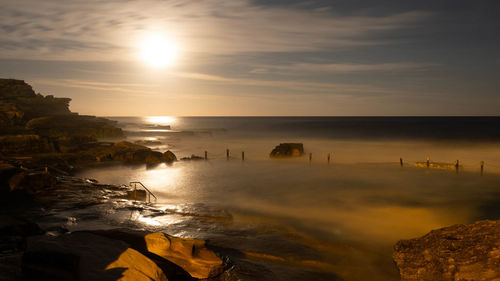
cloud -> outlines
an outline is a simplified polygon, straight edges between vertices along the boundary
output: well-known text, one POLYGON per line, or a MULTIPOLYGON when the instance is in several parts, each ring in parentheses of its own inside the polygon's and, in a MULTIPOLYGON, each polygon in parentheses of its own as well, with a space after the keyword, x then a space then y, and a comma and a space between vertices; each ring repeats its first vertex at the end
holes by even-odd
POLYGON ((32 82, 37 84, 70 88, 76 88, 89 90, 96 91, 100 91, 118 93, 124 93, 130 96, 135 96, 143 98, 146 96, 157 96, 162 92, 158 91, 144 90, 157 86, 149 84, 125 83, 110 83, 90 81, 86 81, 71 79, 36 79, 30 82, 32 82))
POLYGON ((307 10, 295 8, 257 6, 246 0, 222 1, 213 0, 203 1, 178 1, 142 0, 116 1, 10 0, 5 0, 2 4, 0 34, 0 54, 1 58, 24 58, 78 60, 88 59, 97 60, 129 60, 134 58, 138 41, 145 32, 166 32, 181 46, 184 53, 219 55, 259 52, 293 52, 376 45, 393 43, 396 39, 376 39, 373 34, 402 29, 417 23, 427 17, 427 12, 407 12, 385 16, 348 16, 334 15, 324 10, 307 10))
POLYGON ((230 86, 259 87, 273 88, 275 93, 280 91, 287 90, 287 95, 294 96, 300 95, 304 97, 320 94, 328 94, 340 96, 365 96, 369 97, 378 96, 382 96, 407 93, 404 89, 393 89, 386 87, 379 87, 372 85, 356 83, 357 84, 341 83, 335 83, 293 80, 264 80, 245 78, 236 78, 198 73, 172 73, 170 74, 176 77, 197 80, 201 80, 207 82, 219 83, 230 86))
POLYGON ((268 74, 277 71, 288 74, 295 72, 296 74, 321 72, 325 73, 341 73, 364 72, 370 72, 413 71, 423 71, 440 67, 440 65, 435 63, 398 62, 396 63, 360 64, 346 64, 348 63, 340 64, 335 63, 329 64, 300 63, 288 65, 260 65, 250 71, 250 73, 259 74, 268 74))

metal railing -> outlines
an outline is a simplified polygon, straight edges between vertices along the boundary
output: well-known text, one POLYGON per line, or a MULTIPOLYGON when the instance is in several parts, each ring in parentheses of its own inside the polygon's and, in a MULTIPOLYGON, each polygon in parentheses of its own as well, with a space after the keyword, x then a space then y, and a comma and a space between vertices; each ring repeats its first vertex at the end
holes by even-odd
POLYGON ((138 181, 134 181, 136 182, 130 182, 129 185, 130 186, 132 187, 133 184, 134 190, 134 200, 137 200, 137 195, 136 191, 137 189, 137 185, 143 186, 142 187, 147 193, 148 201, 150 204, 151 200, 151 196, 154 197, 154 198, 156 204, 157 198, 145 185, 138 181))

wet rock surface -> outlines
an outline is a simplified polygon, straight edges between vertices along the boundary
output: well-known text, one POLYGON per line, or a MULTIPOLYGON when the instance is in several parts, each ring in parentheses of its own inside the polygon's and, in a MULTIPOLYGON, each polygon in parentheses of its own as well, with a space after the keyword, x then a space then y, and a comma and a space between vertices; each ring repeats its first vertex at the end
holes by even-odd
POLYGON ((46 192, 37 195, 35 202, 29 204, 25 203, 10 207, 8 213, 14 213, 36 220, 38 224, 22 218, 16 218, 11 215, 1 216, 0 234, 2 241, 0 255, 0 269, 8 274, 0 280, 166 280, 189 281, 201 279, 215 281, 228 280, 278 280, 275 276, 262 266, 246 261, 241 262, 236 258, 229 258, 224 250, 218 251, 212 249, 217 249, 202 239, 176 237, 156 230, 171 230, 175 232, 186 228, 183 224, 175 225, 173 229, 140 223, 142 219, 167 218, 182 218, 186 221, 205 221, 207 226, 214 227, 214 223, 228 223, 232 216, 219 210, 210 211, 203 206, 193 206, 186 209, 172 208, 160 208, 144 202, 126 200, 128 187, 99 184, 94 180, 58 176, 56 185, 46 192))
POLYGON ((500 220, 496 221, 487 220, 465 225, 456 225, 432 231, 421 238, 399 241, 394 247, 393 259, 398 266, 402 281, 425 280, 473 280, 477 281, 500 280, 500 220))
POLYGON ((60 260, 78 261, 79 269, 83 260, 92 259, 103 238, 114 241, 105 244, 110 245, 108 258, 117 256, 108 265, 123 255, 123 259, 109 270, 120 274, 106 276, 123 278, 125 267, 130 272, 138 271, 128 266, 127 261, 139 259, 148 269, 148 276, 152 276, 156 269, 147 265, 146 259, 154 263, 164 273, 168 280, 189 281, 200 279, 214 281, 237 281, 304 280, 343 280, 332 272, 324 272, 322 264, 313 261, 321 259, 320 253, 306 244, 290 241, 290 237, 282 236, 281 231, 262 226, 246 226, 242 229, 233 223, 233 216, 225 210, 202 204, 161 205, 126 199, 130 187, 101 184, 91 179, 84 179, 66 176, 58 176, 56 185, 45 192, 37 194, 32 203, 12 204, 3 210, 11 216, 15 214, 36 222, 40 230, 29 232, 22 238, 9 234, 2 241, 17 239, 9 251, 0 252, 0 269, 9 276, 0 280, 22 280, 26 274, 49 277, 45 279, 40 278, 35 280, 56 280, 53 276, 64 276, 64 280, 85 279, 73 271, 75 267, 73 262, 63 265, 60 260), (53 243, 62 245, 48 248, 62 250, 54 252, 42 250, 36 251, 38 243, 45 245, 53 243), (87 245, 74 252, 64 250, 74 243, 87 245), (27 244, 35 246, 29 248, 33 254, 24 255, 27 244), (91 236, 90 242, 80 243, 80 239, 88 240, 91 236), (125 249, 118 256, 118 249, 125 249), (80 233, 92 234, 96 236, 84 235, 80 233), (51 259, 51 264, 43 263, 51 259), (46 272, 39 272, 46 267, 46 272), (83 253, 86 248, 89 252, 83 253))

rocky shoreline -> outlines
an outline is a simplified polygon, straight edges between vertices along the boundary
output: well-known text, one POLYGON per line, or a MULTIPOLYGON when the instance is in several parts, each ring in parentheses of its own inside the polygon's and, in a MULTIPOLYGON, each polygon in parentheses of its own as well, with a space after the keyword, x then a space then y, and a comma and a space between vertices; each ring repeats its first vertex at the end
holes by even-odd
POLYGON ((62 214, 84 211, 83 219, 99 220, 99 212, 127 212, 135 210, 148 210, 161 213, 170 212, 154 208, 154 204, 131 200, 129 187, 100 184, 94 180, 71 177, 75 170, 102 164, 138 164, 155 165, 177 161, 177 156, 170 151, 160 153, 140 144, 123 141, 124 136, 122 130, 116 126, 116 122, 102 118, 78 115, 69 111, 69 99, 35 94, 31 86, 20 80, 0 79, 0 205, 0 280, 201 280, 277 280, 267 270, 243 263, 235 263, 225 253, 225 249, 211 246, 205 240, 174 237, 165 233, 146 230, 133 223, 126 227, 107 224, 73 231, 67 229, 78 219, 62 214), (105 138, 112 141, 98 141, 105 138))
MULTIPOLYGON (((260 265, 250 263, 242 258, 244 254, 235 250, 212 245, 206 240, 174 237, 162 232, 145 229, 136 224, 102 225, 70 231, 66 226, 71 225, 76 218, 61 214, 81 211, 88 220, 99 218, 98 212, 124 212, 136 210, 147 210, 152 213, 171 212, 155 208, 154 204, 131 200, 128 187, 100 184, 94 180, 71 177, 75 170, 97 165, 134 164, 155 165, 177 161, 177 156, 170 151, 162 153, 143 146, 144 142, 134 143, 124 141, 123 132, 114 121, 92 116, 83 116, 69 111, 69 99, 38 95, 22 80, 0 79, 0 205, 0 264, 1 280, 198 280, 227 281, 278 280, 271 271, 260 265)), ((400 241, 395 245, 393 258, 403 280, 500 280, 500 221, 483 221, 468 225, 457 225, 433 231, 421 238, 400 241)), ((299 156, 304 153, 302 144, 288 144, 284 143, 273 150, 270 157, 299 156)), ((198 160, 204 158, 194 155, 180 160, 198 160)), ((224 216, 215 219, 229 219, 224 216)), ((334 280, 342 280, 335 275, 334 280)))

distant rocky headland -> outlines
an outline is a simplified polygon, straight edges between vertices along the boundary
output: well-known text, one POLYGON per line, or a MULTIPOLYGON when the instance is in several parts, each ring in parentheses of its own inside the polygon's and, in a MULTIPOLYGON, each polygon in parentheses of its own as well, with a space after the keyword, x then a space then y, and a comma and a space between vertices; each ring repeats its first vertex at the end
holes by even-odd
POLYGON ((33 88, 22 80, 6 79, 0 79, 0 193, 7 193, 17 191, 24 191, 32 194, 49 185, 54 181, 52 175, 66 174, 79 167, 84 167, 101 162, 109 162, 158 164, 164 162, 171 162, 177 160, 176 156, 170 151, 163 153, 156 151, 141 145, 123 141, 124 137, 122 129, 116 126, 116 122, 108 119, 74 113, 69 110, 70 98, 57 98, 51 95, 44 96, 34 92, 33 88))

